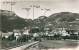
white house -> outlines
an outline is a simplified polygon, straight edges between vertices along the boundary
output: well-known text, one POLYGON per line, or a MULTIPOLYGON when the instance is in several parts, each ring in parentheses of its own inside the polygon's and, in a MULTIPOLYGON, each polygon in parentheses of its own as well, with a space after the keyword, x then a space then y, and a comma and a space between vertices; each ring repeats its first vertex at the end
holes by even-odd
POLYGON ((23 33, 23 34, 28 35, 30 35, 29 30, 25 30, 23 33))

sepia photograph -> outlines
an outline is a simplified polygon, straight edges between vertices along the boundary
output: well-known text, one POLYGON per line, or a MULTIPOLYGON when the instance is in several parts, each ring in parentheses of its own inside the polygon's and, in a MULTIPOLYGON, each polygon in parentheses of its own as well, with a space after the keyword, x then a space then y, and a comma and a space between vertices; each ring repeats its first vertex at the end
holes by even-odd
POLYGON ((0 0, 0 50, 79 50, 79 0, 0 0))

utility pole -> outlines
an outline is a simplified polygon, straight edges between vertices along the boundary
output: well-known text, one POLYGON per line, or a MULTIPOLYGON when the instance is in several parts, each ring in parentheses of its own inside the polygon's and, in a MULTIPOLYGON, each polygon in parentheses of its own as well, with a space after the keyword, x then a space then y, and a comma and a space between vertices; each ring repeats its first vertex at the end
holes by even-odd
POLYGON ((36 7, 37 9, 40 8, 40 5, 36 4, 35 6, 34 1, 31 1, 33 2, 33 4, 29 6, 32 7, 32 12, 33 10, 32 14, 33 12, 33 20, 35 16, 35 11, 34 13, 36 7))
POLYGON ((8 1, 2 3, 5 4, 9 4, 11 7, 10 6, 11 10, 10 8, 11 12, 13 10, 13 6, 14 6, 16 2, 8 1))

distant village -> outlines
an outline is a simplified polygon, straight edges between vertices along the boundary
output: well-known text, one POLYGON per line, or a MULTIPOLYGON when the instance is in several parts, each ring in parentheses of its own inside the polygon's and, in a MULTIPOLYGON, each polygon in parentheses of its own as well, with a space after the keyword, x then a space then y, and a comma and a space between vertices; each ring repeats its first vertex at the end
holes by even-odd
POLYGON ((53 30, 48 29, 50 28, 45 28, 45 31, 43 32, 39 32, 39 28, 37 27, 31 29, 26 27, 22 30, 16 29, 11 32, 4 33, 2 32, 1 31, 2 35, 1 33, 2 39, 2 40, 6 40, 5 39, 9 40, 13 41, 11 40, 16 40, 17 41, 22 39, 22 42, 24 38, 24 41, 33 40, 37 41, 44 40, 64 40, 68 39, 75 40, 79 40, 79 30, 75 30, 71 29, 73 30, 69 30, 66 28, 56 28, 53 30))

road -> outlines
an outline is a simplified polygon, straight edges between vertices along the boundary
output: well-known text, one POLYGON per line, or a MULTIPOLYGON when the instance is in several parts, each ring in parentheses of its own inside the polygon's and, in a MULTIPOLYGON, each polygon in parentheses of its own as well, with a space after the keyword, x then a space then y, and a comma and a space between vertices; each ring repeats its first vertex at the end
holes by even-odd
POLYGON ((33 42, 29 44, 26 44, 22 46, 11 49, 8 50, 26 50, 24 49, 30 46, 38 43, 40 41, 35 41, 37 42, 33 42))

